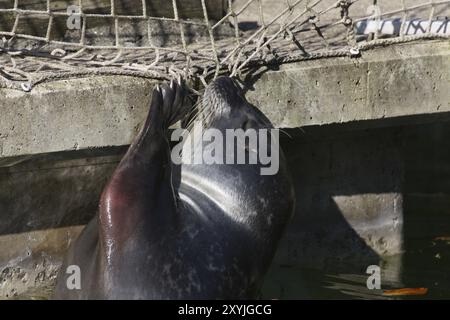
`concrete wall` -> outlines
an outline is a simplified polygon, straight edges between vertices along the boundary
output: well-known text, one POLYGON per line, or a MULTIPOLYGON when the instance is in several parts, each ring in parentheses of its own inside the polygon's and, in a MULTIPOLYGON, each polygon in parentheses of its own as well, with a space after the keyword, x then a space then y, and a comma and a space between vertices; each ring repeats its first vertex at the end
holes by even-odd
POLYGON ((396 254, 402 251, 403 200, 402 189, 404 164, 400 150, 392 129, 381 129, 346 131, 341 128, 320 127, 307 129, 302 133, 297 132, 293 139, 285 138, 285 146, 295 183, 297 199, 296 214, 287 232, 284 247, 287 251, 285 262, 311 267, 333 265, 338 261, 352 260, 377 261, 379 256, 396 254))
MULTIPOLYGON (((363 122, 369 125, 372 121, 383 120, 383 125, 401 124, 418 119, 419 123, 449 116, 450 108, 450 44, 446 41, 430 41, 422 43, 413 43, 365 51, 361 58, 334 58, 288 64, 270 69, 264 68, 249 73, 245 76, 248 99, 265 113, 276 127, 289 128, 331 124, 363 122)), ((130 142, 143 120, 147 110, 154 81, 125 77, 92 77, 94 78, 66 80, 39 85, 29 93, 0 88, 0 158, 23 156, 43 153, 124 145, 130 142)))
MULTIPOLYGON (((446 41, 415 43, 386 47, 364 52, 361 58, 347 58, 325 59, 283 65, 272 69, 263 68, 246 76, 249 86, 248 99, 257 106, 278 126, 288 128, 352 122, 359 121, 389 120, 416 115, 430 115, 439 114, 447 117, 450 110, 450 93, 448 89, 450 82, 450 43, 446 41)), ((404 118, 397 122, 404 123, 404 118)))
POLYGON ((362 129, 349 129, 346 125, 317 127, 304 130, 293 139, 286 139, 288 154, 295 179, 298 199, 297 212, 283 240, 266 282, 265 293, 267 297, 298 298, 311 297, 310 280, 304 278, 315 275, 309 271, 319 269, 325 274, 361 274, 359 291, 365 286, 365 271, 370 264, 381 265, 383 284, 392 283, 397 287, 408 277, 408 282, 411 286, 410 274, 414 272, 417 287, 425 284, 416 272, 436 269, 433 282, 445 281, 447 274, 440 274, 444 268, 437 268, 439 260, 448 261, 448 257, 434 254, 447 251, 438 241, 448 241, 450 230, 450 154, 447 147, 450 136, 450 121, 437 121, 433 123, 362 129), (430 250, 427 246, 435 246, 435 250, 430 250), (400 254, 392 256, 385 256, 396 252, 400 254))
POLYGON ((29 94, 14 90, 0 89, 0 155, 0 161, 10 161, 5 158, 13 158, 15 162, 17 157, 56 152, 124 145, 128 144, 137 132, 147 113, 151 97, 151 91, 156 82, 142 79, 109 77, 92 77, 94 78, 67 80, 44 84, 38 87, 29 94))

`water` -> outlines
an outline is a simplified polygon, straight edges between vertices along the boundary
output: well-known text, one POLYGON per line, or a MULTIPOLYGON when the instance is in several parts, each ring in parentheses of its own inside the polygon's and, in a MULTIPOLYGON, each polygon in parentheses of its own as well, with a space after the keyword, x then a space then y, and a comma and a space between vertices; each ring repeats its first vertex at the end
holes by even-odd
POLYGON ((351 272, 345 273, 345 266, 338 266, 339 271, 335 270, 322 271, 315 269, 298 268, 286 265, 277 267, 270 271, 267 282, 264 288, 264 298, 289 299, 427 299, 450 299, 450 237, 440 237, 432 239, 417 239, 408 241, 407 245, 409 249, 402 255, 387 257, 382 258, 380 265, 382 270, 381 285, 381 290, 368 290, 367 285, 367 280, 370 275, 365 273, 365 267, 361 267, 359 273, 351 272), (401 295, 389 296, 387 290, 397 290, 403 288, 425 288, 427 292, 416 295, 401 295))
MULTIPOLYGON (((383 257, 381 265, 382 271, 381 290, 368 290, 366 283, 368 276, 362 268, 360 273, 351 272, 345 273, 345 266, 339 266, 339 271, 301 268, 286 265, 273 267, 269 272, 263 291, 262 298, 273 299, 450 299, 450 237, 440 237, 432 239, 417 239, 409 241, 407 245, 410 249, 401 256, 383 257), (386 290, 402 288, 427 288, 427 294, 390 296, 386 295, 386 290)), ((44 300, 50 298, 54 287, 50 284, 44 287, 31 288, 26 292, 10 298, 22 300, 44 300)))

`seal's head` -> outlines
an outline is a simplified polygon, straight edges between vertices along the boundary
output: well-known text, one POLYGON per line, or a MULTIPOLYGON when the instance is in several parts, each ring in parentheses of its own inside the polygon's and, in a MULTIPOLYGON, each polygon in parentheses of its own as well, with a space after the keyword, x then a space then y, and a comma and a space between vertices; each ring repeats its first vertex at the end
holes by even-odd
POLYGON ((247 102, 240 87, 232 78, 223 76, 213 81, 206 89, 203 97, 201 114, 205 122, 205 127, 212 127, 218 129, 235 129, 242 128, 244 131, 250 128, 255 129, 267 128, 272 128, 270 121, 256 108, 247 102))

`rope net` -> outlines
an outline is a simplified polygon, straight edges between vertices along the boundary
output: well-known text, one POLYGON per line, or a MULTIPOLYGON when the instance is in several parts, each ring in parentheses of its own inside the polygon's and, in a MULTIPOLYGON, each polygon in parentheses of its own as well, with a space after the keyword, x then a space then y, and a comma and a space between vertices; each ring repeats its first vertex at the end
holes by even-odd
POLYGON ((40 82, 93 75, 125 75, 157 79, 168 79, 179 75, 204 84, 222 72, 235 76, 250 68, 261 65, 340 56, 357 56, 364 50, 377 46, 425 39, 450 38, 449 18, 450 1, 426 0, 237 0, 0 0, 0 87, 29 91, 40 82))

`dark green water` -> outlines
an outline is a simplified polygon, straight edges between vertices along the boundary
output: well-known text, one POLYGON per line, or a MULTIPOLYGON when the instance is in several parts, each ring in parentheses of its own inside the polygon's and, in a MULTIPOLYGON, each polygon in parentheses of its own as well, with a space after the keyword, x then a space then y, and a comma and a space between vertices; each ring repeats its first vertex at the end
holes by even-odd
POLYGON ((324 272, 316 269, 305 269, 288 266, 280 266, 271 270, 264 289, 264 298, 293 299, 450 299, 450 238, 442 240, 438 239, 418 239, 408 242, 409 250, 402 255, 397 256, 385 257, 380 262, 382 273, 380 290, 369 290, 366 285, 369 275, 365 273, 365 266, 360 273, 351 272, 345 273, 345 266, 337 266, 338 271, 329 270, 324 272), (400 288, 427 288, 428 293, 419 295, 386 296, 384 290, 402 289, 400 288))

